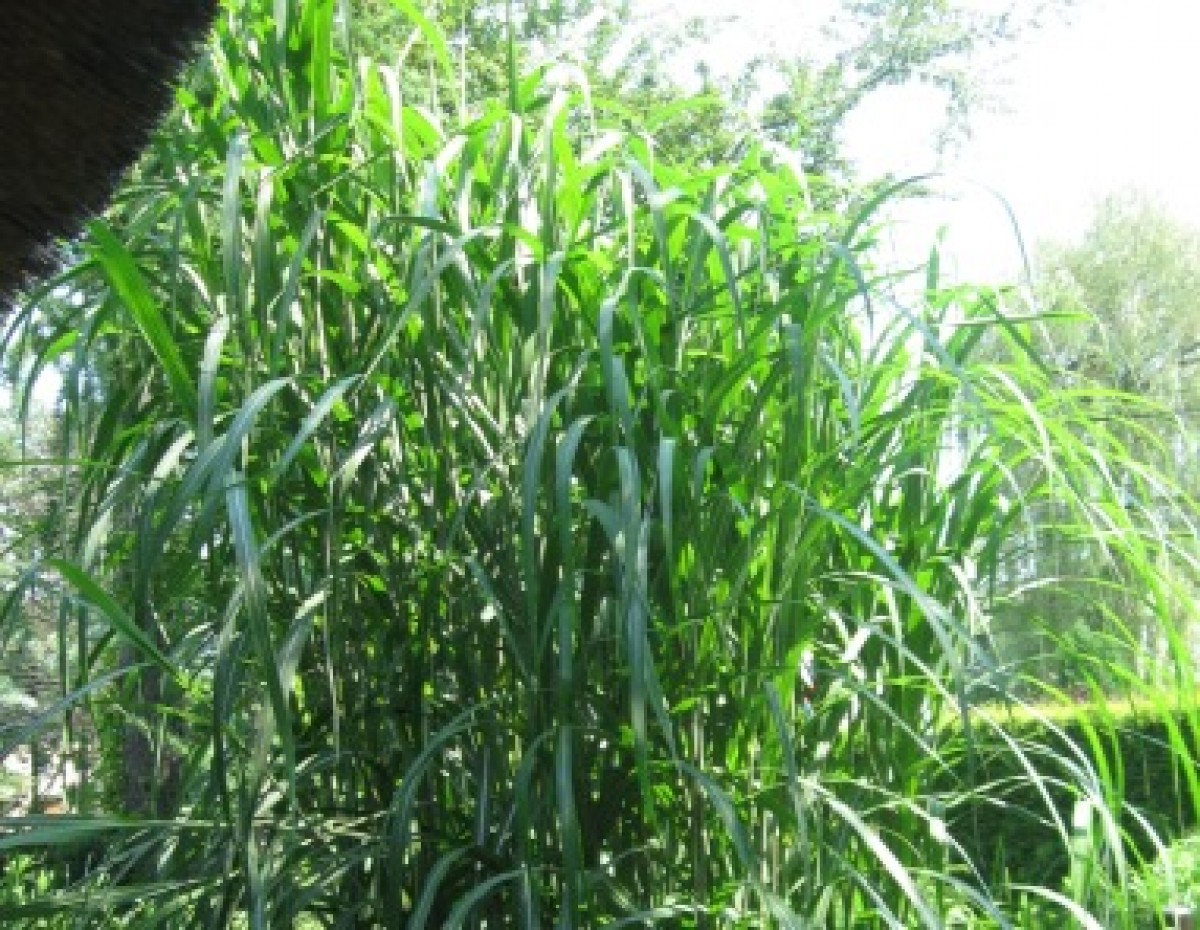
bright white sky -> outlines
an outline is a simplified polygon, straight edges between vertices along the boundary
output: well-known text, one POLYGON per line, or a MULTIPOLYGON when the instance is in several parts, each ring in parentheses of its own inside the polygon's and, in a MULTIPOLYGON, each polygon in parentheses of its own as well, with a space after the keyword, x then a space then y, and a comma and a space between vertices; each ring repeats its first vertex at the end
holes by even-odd
MULTIPOLYGON (((949 168, 955 174, 985 184, 1002 194, 1013 208, 1027 242, 1080 235, 1087 223, 1093 203, 1106 193, 1131 184, 1154 192, 1185 221, 1200 223, 1200 4, 1193 0, 1083 0, 1072 24, 1051 27, 1030 37, 1011 68, 1012 85, 1003 93, 1008 113, 983 115, 977 120, 975 135, 949 168)), ((1020 266, 1006 216, 988 194, 976 193, 946 212, 962 276, 972 278, 1009 276, 1020 266)), ((930 165, 930 154, 910 132, 907 143, 888 153, 879 138, 904 138, 891 110, 855 125, 854 150, 868 174, 884 170, 915 171, 930 165)))
MULTIPOLYGON (((1069 25, 1055 24, 1027 37, 1003 73, 1011 83, 998 89, 1007 113, 976 113, 974 138, 942 166, 957 178, 988 186, 1004 196, 1016 214, 1027 244, 1046 238, 1077 237, 1085 227, 1092 204, 1107 192, 1132 184, 1155 192, 1184 219, 1200 224, 1200 0, 1080 0, 1069 25)), ((901 251, 920 243, 910 255, 923 251, 937 225, 947 224, 959 276, 970 280, 1011 278, 1020 268, 1015 240, 1003 207, 981 188, 958 182, 947 187, 963 195, 958 202, 914 212, 901 251)), ((864 174, 920 174, 940 166, 931 144, 939 115, 929 96, 918 89, 865 106, 846 132, 851 152, 864 174)), ((782 34, 797 40, 810 31, 815 7, 828 7, 828 0, 695 0, 689 7, 739 12, 743 23, 726 29, 721 40, 734 56, 782 34)))

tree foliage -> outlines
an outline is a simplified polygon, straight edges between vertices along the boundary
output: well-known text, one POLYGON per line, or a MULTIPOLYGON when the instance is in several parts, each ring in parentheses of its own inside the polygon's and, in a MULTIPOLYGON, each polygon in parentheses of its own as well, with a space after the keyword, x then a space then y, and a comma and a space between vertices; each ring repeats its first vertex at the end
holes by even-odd
MULTIPOLYGON (((585 71, 597 100, 653 134, 664 158, 710 165, 737 158, 753 140, 769 140, 799 154, 807 171, 843 175, 851 171, 840 136, 850 116, 866 101, 884 89, 919 84, 939 91, 947 106, 942 141, 968 132, 972 114, 988 100, 991 87, 984 67, 1029 30, 1068 11, 1078 0, 1002 0, 986 3, 951 0, 846 0, 828 5, 831 18, 824 27, 733 62, 724 35, 743 26, 735 6, 675 20, 626 0, 516 0, 508 5, 489 0, 443 0, 430 11, 458 54, 460 94, 442 105, 474 104, 503 90, 510 12, 518 62, 523 67, 555 61, 573 61, 585 71), (670 104, 670 113, 645 122, 644 115, 662 113, 670 104)), ((353 0, 360 46, 385 60, 408 46, 413 27, 389 0, 353 0)), ((795 30, 791 22, 779 22, 781 36, 795 30)))
POLYGON ((1109 387, 1160 401, 1179 414, 1197 413, 1196 363, 1200 361, 1200 230, 1179 219, 1162 204, 1143 192, 1132 190, 1109 195, 1098 204, 1090 224, 1077 243, 1047 243, 1037 256, 1037 290, 1045 308, 1079 315, 1080 320, 1055 339, 1056 362, 1066 369, 1109 387))
POLYGON ((882 90, 916 84, 939 90, 947 107, 943 139, 968 131, 971 116, 988 95, 988 77, 983 69, 995 52, 1010 48, 1017 39, 1052 16, 1064 15, 1075 0, 1004 0, 988 3, 971 3, 948 0, 846 0, 835 5, 836 11, 825 29, 825 51, 765 60, 786 79, 786 91, 770 100, 763 120, 766 133, 807 153, 815 166, 839 165, 839 132, 847 120, 865 101, 882 90))
POLYGON ((70 503, 63 499, 69 473, 57 456, 61 447, 61 420, 35 403, 22 409, 6 389, 0 393, 0 591, 0 616, 10 612, 4 608, 19 603, 22 610, 10 613, 16 622, 0 625, 0 703, 7 718, 26 717, 32 701, 52 698, 57 671, 57 650, 54 645, 54 605, 56 593, 50 581, 31 570, 43 558, 61 550, 61 531, 70 503), (16 705, 24 705, 23 711, 15 712, 16 705))

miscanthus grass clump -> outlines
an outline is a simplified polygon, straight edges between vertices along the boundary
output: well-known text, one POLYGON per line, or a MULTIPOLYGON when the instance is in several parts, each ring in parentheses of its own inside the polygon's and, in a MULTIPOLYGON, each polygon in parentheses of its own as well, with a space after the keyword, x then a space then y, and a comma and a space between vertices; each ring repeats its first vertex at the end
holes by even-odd
MULTIPOLYGON (((55 887, 0 914, 114 927, 916 927, 1013 925, 1032 899, 1092 926, 1123 927, 1118 881, 1127 865, 1116 775, 1003 740, 1003 714, 972 714, 1007 688, 985 644, 993 602, 1026 579, 1011 547, 1034 506, 1050 502, 1114 584, 1134 585, 1164 631, 1185 601, 1177 517, 1138 510, 1156 480, 1114 440, 1090 395, 1056 393, 997 292, 940 288, 935 270, 901 292, 869 260, 879 197, 824 212, 810 206, 805 179, 755 149, 737 165, 684 170, 657 162, 651 141, 597 120, 585 86, 549 71, 513 81, 509 99, 479 102, 469 123, 455 127, 406 88, 404 68, 351 59, 331 2, 230 3, 211 54, 108 217, 90 227, 82 262, 32 304, 13 329, 43 364, 64 364, 70 483, 59 550, 36 571, 60 579, 63 702, 42 720, 60 726, 86 774, 73 816, 9 822, 0 845, 46 852, 55 887), (1018 889, 969 853, 965 805, 1006 789, 972 779, 982 746, 1022 756, 1022 777, 1096 802, 1095 879, 1080 897, 1058 886, 1018 889)), ((442 39, 423 23, 414 43, 445 66, 442 39)), ((1069 834, 1046 793, 1041 816, 1069 834)))

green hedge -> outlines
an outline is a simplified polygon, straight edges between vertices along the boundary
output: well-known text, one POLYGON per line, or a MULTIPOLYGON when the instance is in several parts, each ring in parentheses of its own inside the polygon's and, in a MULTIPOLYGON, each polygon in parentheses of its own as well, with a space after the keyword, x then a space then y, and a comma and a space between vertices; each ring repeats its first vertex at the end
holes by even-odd
POLYGON ((1068 873, 1073 811, 1082 794, 1069 786, 1068 767, 1076 767, 1088 773, 1083 782, 1094 786, 1088 797, 1119 814, 1127 852, 1136 857, 1153 858, 1156 849, 1145 825, 1151 826, 1161 841, 1168 842, 1191 830, 1198 822, 1197 720, 1194 712, 1135 709, 1116 714, 1085 705, 1041 719, 1026 715, 996 716, 972 728, 970 747, 954 760, 950 777, 956 793, 973 788, 946 812, 950 833, 986 875, 1015 882, 1054 885, 1068 873), (1001 729, 1042 777, 1035 781, 1017 753, 1006 746, 1001 729), (1052 806, 1061 820, 1056 824, 1050 812, 1052 806))

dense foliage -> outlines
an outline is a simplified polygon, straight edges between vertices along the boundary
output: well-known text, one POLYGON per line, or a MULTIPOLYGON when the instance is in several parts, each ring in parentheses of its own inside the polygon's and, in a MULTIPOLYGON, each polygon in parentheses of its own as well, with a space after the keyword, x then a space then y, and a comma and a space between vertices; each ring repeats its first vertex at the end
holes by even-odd
MULTIPOLYGON (((1079 834, 1074 822, 1081 808, 1084 824, 1098 821, 1092 812, 1102 798, 1103 808, 1119 813, 1115 821, 1094 827, 1101 831, 1115 826, 1135 859, 1156 859, 1164 840, 1194 830, 1200 810, 1200 781, 1188 760, 1196 756, 1197 731, 1193 708, 1175 710, 1171 701, 1064 705, 1047 716, 1005 712, 1004 736, 1041 758, 1044 771, 1057 774, 1041 786, 1021 777, 1022 759, 1001 744, 981 739, 974 758, 960 758, 956 775, 965 781, 973 777, 988 786, 951 811, 948 821, 950 832, 972 847, 976 860, 1001 866, 1013 881, 1058 887, 1076 865, 1091 867, 1091 861, 1080 863, 1078 834, 1064 843, 1064 830, 1079 834), (1080 796, 1076 780, 1093 783, 1093 794, 1080 796), (1037 796, 1047 790, 1054 804, 1048 810, 1037 796), (974 765, 974 777, 964 770, 974 765)), ((1081 891, 1097 900, 1111 892, 1102 880, 1081 891)))
MULTIPOLYGON (((1112 388, 1154 398, 1193 427, 1197 390, 1195 368, 1200 340, 1200 316, 1194 308, 1195 295, 1200 289, 1200 232, 1173 216, 1166 206, 1143 192, 1127 190, 1106 197, 1098 206, 1079 243, 1045 243, 1037 257, 1037 286, 1043 303, 1062 313, 1076 315, 1072 328, 1058 328, 1048 340, 1056 362, 1067 372, 1112 388)), ((1180 441, 1172 451, 1179 460, 1190 460, 1192 452, 1180 441)))
POLYGON ((447 37, 447 53, 458 67, 453 82, 443 82, 430 51, 410 44, 411 5, 390 0, 345 0, 352 14, 346 30, 352 51, 390 62, 403 49, 406 93, 419 89, 435 109, 459 116, 504 93, 510 48, 521 71, 550 62, 569 62, 587 74, 594 102, 610 121, 652 136, 657 151, 674 164, 689 162, 710 166, 738 161, 756 143, 783 147, 822 180, 847 182, 855 175, 843 132, 866 104, 915 88, 945 103, 945 121, 936 128, 938 147, 946 147, 968 135, 974 116, 993 104, 1003 58, 1018 41, 1047 22, 1068 17, 1077 0, 836 0, 804 4, 769 24, 744 5, 720 1, 690 6, 639 0, 439 0, 422 8, 447 37))
MULTIPOLYGON (((53 851, 54 888, 23 886, 0 905, 4 920, 51 918, 98 926, 800 927, 1010 925, 1036 896, 1092 927, 1132 926, 1132 911, 1114 896, 1067 898, 1056 887, 1011 888, 946 831, 946 814, 986 784, 956 766, 990 733, 1034 789, 1054 779, 1118 823, 1104 773, 1050 764, 973 707, 1008 690, 986 643, 993 594, 1023 580, 1008 543, 1034 505, 1046 502, 1138 591, 1165 629, 1186 590, 1179 547, 1121 493, 1157 481, 1087 410, 1087 391, 1055 394, 997 293, 940 289, 934 259, 923 281, 896 282, 871 270, 872 202, 850 216, 814 212, 802 178, 753 149, 738 163, 701 172, 660 163, 642 135, 605 128, 571 74, 506 75, 506 93, 460 129, 405 94, 397 69, 345 57, 331 0, 230 3, 210 60, 108 218, 90 226, 83 262, 46 290, 47 324, 32 301, 16 325, 38 323, 41 363, 69 359, 67 456, 79 461, 77 517, 63 550, 39 566, 70 586, 60 617, 64 702, 46 718, 65 725, 84 778, 75 816, 9 821, 0 850, 53 851), (1010 360, 975 352, 989 332, 1011 341, 1010 360)), ((1096 868, 1123 875, 1128 855, 1117 830, 1098 834, 1096 868)), ((440 35, 422 20, 412 33, 449 72, 440 35)))

